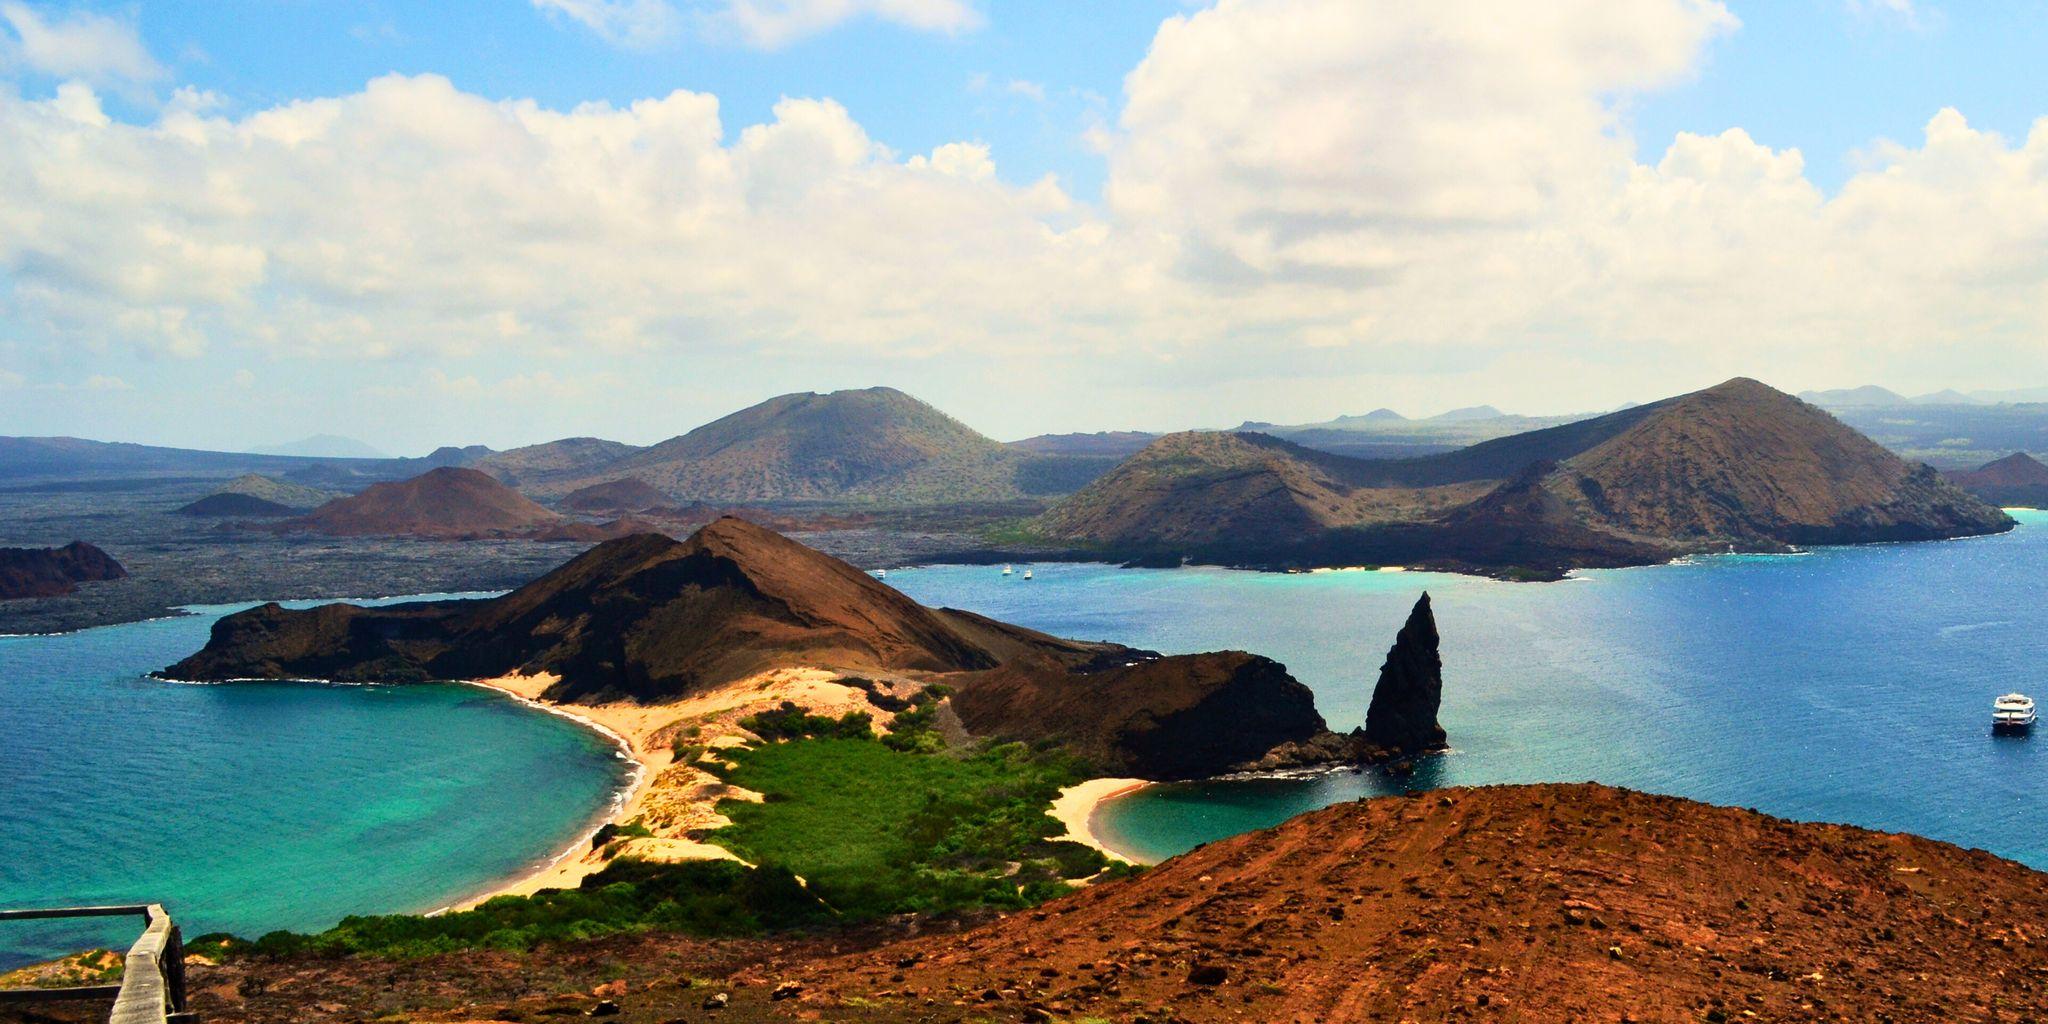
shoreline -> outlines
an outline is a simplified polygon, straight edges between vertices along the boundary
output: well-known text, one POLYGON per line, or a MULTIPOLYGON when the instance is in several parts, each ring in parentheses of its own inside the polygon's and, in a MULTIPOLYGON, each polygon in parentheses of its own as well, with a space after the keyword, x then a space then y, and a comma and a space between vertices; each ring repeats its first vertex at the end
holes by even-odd
POLYGON ((1095 816, 1109 801, 1156 784, 1144 779, 1110 777, 1091 779, 1063 789, 1055 799, 1048 813, 1066 826, 1066 833, 1054 839, 1081 843, 1117 861, 1148 866, 1156 861, 1110 845, 1094 827, 1095 816))
MULTIPOLYGON (((633 780, 615 795, 604 814, 538 866, 504 878, 431 912, 437 914, 469 910, 499 895, 528 896, 546 889, 573 888, 621 855, 668 862, 742 859, 727 848, 703 841, 701 834, 729 823, 716 809, 721 800, 760 800, 760 795, 720 782, 701 766, 722 747, 745 743, 753 738, 736 724, 740 718, 791 699, 835 714, 854 709, 874 711, 863 691, 834 682, 839 674, 815 668, 773 669, 669 704, 566 705, 547 701, 540 695, 558 680, 549 674, 457 681, 495 692, 530 708, 570 720, 608 739, 633 766, 633 780), (621 826, 638 819, 653 833, 620 838, 598 847, 594 838, 608 825, 621 826), (675 742, 680 730, 688 730, 696 760, 677 762, 675 742)), ((878 725, 893 717, 876 713, 878 725)))
POLYGON ((602 828, 627 822, 639 808, 661 768, 663 754, 645 752, 624 732, 596 718, 540 699, 538 693, 551 683, 542 677, 531 677, 539 686, 529 687, 530 693, 514 685, 511 676, 486 680, 461 680, 455 682, 491 691, 529 708, 572 721, 611 742, 618 756, 632 765, 626 785, 613 793, 604 811, 590 825, 536 868, 494 883, 481 891, 427 912, 427 917, 470 910, 495 897, 506 895, 530 895, 549 888, 572 888, 604 865, 587 863, 595 849, 593 841, 602 828))

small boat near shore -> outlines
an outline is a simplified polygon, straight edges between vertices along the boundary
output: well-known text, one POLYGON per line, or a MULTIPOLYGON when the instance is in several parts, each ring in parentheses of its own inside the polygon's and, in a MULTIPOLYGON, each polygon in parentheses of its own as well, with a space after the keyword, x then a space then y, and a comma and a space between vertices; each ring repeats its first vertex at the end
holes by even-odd
POLYGON ((1993 715, 1993 732, 2005 734, 2016 734, 2030 731, 2036 720, 2035 703, 2031 697, 2016 692, 1998 697, 1994 702, 1993 715))

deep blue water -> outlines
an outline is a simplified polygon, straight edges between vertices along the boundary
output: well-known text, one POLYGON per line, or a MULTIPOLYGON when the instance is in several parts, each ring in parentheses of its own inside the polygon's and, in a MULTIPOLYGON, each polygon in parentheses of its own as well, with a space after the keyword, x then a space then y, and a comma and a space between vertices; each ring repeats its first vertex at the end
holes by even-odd
MULTIPOLYGON (((327 927, 347 914, 432 910, 544 862, 602 814, 627 771, 611 744, 574 723, 477 688, 455 685, 376 687, 281 684, 179 685, 144 677, 203 646, 213 620, 238 606, 195 608, 202 614, 49 636, 0 638, 0 908, 163 901, 188 937, 222 929, 246 935, 327 927)), ((139 932, 139 920, 79 924, 0 923, 0 969, 87 945, 127 946, 139 932)))
MULTIPOLYGON (((2021 511, 2022 528, 2004 536, 1938 543, 1823 549, 1797 556, 1727 556, 1670 566, 1595 572, 1555 584, 1513 584, 1435 574, 1350 572, 1283 576, 1208 569, 1122 570, 1100 565, 1041 565, 1029 583, 982 566, 892 570, 887 580, 921 601, 965 608, 1064 636, 1111 640, 1172 653, 1238 647, 1277 658, 1313 689, 1332 728, 1360 725, 1384 654, 1418 593, 1431 592, 1443 641, 1445 692, 1441 717, 1456 752, 1427 762, 1409 786, 1592 780, 1802 818, 1920 833, 2048 868, 2048 727, 2032 738, 1993 738, 1988 728, 1991 699, 2016 688, 2048 701, 2048 514, 2021 511)), ((1104 807, 1097 826, 1120 847, 1159 858, 1341 800, 1392 790, 1383 776, 1348 772, 1311 779, 1154 787, 1104 807)))

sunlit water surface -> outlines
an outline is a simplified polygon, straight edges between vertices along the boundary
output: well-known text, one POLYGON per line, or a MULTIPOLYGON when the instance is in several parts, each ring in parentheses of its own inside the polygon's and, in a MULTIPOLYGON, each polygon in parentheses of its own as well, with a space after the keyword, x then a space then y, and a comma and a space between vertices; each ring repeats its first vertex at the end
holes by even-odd
MULTIPOLYGON (((1456 751, 1428 762, 1406 786, 1590 780, 1764 810, 1777 815, 1916 832, 2048 868, 2048 727, 2032 738, 1995 738, 1988 732, 1991 699, 2016 688, 2048 701, 2048 514, 2020 511, 2021 528, 2003 536, 1937 543, 1823 549, 1797 556, 1724 556, 1671 566, 1593 572, 1556 584, 1513 584, 1437 574, 1361 572, 1279 575, 1207 569, 1124 570, 1102 565, 1038 565, 1030 582, 992 568, 947 566, 890 571, 888 581, 923 602, 964 608, 1067 637, 1109 640, 1172 653, 1238 648, 1277 658, 1312 689, 1332 728, 1360 726, 1383 655, 1419 592, 1430 591, 1443 638, 1446 687, 1441 717, 1456 751)), ((1267 780, 1154 787, 1104 806, 1095 824, 1117 846, 1155 858, 1395 785, 1379 774, 1344 773, 1292 781, 1267 780)))
MULTIPOLYGON (((240 606, 199 607, 200 614, 49 636, 0 638, 0 908, 163 901, 188 937, 218 929, 244 934, 328 927, 347 914, 431 910, 543 863, 601 816, 627 771, 611 744, 579 725, 472 686, 373 687, 280 683, 177 685, 145 677, 203 646, 213 621, 240 606)), ((0 923, 0 969, 84 945, 126 946, 140 931, 139 919, 82 923, 0 923)))

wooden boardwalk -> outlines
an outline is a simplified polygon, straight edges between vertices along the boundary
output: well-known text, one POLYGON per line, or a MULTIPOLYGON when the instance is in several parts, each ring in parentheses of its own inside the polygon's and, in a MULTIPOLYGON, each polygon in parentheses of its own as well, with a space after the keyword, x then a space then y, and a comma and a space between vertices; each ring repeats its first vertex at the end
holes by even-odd
POLYGON ((195 1019, 187 1010, 182 939, 178 927, 160 904, 18 910, 0 910, 0 921, 90 917, 139 916, 146 920, 145 929, 126 955, 123 979, 120 985, 88 986, 54 989, 0 989, 0 1005, 32 1003, 112 1000, 110 1024, 188 1024, 195 1019))

